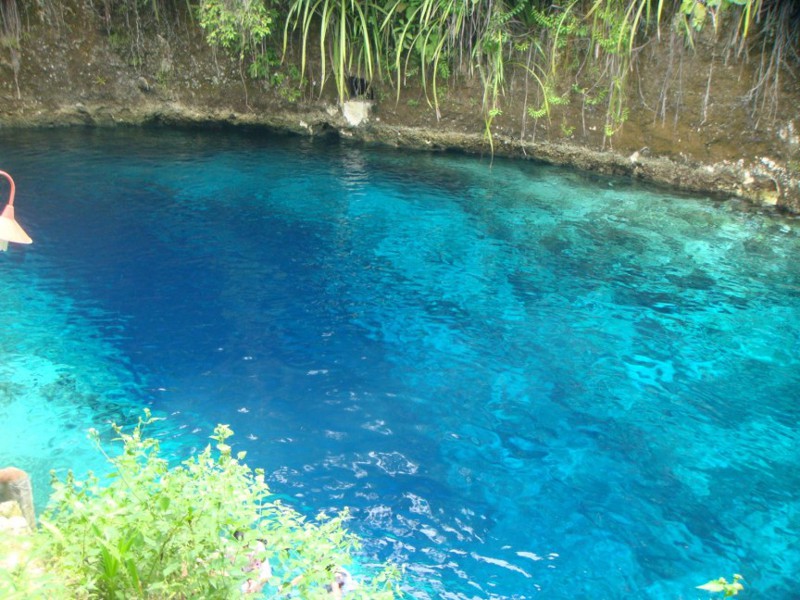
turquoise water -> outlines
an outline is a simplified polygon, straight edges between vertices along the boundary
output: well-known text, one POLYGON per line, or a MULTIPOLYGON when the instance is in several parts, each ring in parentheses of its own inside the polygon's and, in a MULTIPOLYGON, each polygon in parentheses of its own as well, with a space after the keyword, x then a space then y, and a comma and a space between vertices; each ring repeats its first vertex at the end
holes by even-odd
POLYGON ((406 566, 405 584, 416 598, 704 598, 694 586, 738 571, 745 576, 749 598, 792 598, 800 565, 800 433, 800 222, 640 185, 528 163, 473 158, 364 149, 341 143, 227 131, 0 131, 0 167, 16 176, 18 217, 36 243, 0 254, 0 420, 0 463, 13 463, 32 472, 40 503, 47 495, 47 470, 98 468, 101 464, 85 438, 85 430, 114 420, 130 422, 144 405, 167 418, 158 431, 171 455, 181 457, 205 443, 216 422, 230 423, 251 465, 265 467, 274 491, 305 512, 351 507, 351 528, 366 539, 364 562, 388 558, 406 566))

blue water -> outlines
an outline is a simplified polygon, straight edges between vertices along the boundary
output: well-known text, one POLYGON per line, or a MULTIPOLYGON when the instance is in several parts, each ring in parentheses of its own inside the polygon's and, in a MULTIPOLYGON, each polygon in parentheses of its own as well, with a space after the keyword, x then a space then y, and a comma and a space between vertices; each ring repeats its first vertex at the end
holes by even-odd
POLYGON ((422 154, 236 131, 122 130, 0 131, 0 167, 16 176, 18 217, 36 243, 0 254, 0 461, 29 469, 43 503, 49 470, 100 468, 101 462, 85 440, 85 429, 115 420, 130 422, 144 405, 168 419, 157 430, 171 456, 180 457, 205 444, 216 422, 230 423, 251 465, 265 467, 274 491, 305 512, 351 507, 351 528, 366 539, 363 561, 392 560, 406 566, 405 585, 415 598, 704 598, 696 584, 742 572, 749 598, 795 598, 800 561, 800 401, 800 222, 640 185, 530 163, 422 154))

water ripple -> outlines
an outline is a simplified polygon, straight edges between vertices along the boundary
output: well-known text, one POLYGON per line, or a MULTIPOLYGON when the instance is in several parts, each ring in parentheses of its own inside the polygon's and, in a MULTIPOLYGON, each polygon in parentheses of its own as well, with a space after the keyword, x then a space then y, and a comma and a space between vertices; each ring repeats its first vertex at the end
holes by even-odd
POLYGON ((17 180, 19 211, 36 244, 0 255, 4 294, 0 317, 0 414, 9 433, 0 438, 0 458, 28 467, 41 482, 50 466, 95 465, 80 444, 86 427, 132 418, 143 405, 169 417, 156 432, 174 459, 204 446, 216 422, 230 423, 250 465, 264 467, 276 495, 309 514, 351 507, 351 527, 365 538, 364 565, 388 558, 406 566, 405 586, 415 598, 669 598, 694 596, 694 586, 718 575, 745 570, 750 598, 791 598, 800 555, 792 543, 799 535, 797 390, 800 385, 800 229, 793 220, 732 210, 732 206, 677 195, 627 182, 530 164, 496 160, 492 168, 472 158, 371 151, 341 143, 228 132, 69 131, 0 133, 0 146, 17 180))

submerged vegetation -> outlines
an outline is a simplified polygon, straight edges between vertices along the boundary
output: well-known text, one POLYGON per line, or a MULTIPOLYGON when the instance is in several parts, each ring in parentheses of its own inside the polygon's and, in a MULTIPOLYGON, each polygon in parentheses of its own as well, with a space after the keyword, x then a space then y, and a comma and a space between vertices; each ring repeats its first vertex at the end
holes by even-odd
MULTIPOLYGON (((710 60, 747 60, 752 56, 758 65, 747 96, 753 119, 775 119, 782 78, 800 63, 800 43, 796 31, 800 23, 800 5, 776 0, 568 0, 564 2, 526 0, 88 0, 115 44, 126 38, 131 61, 140 60, 141 31, 148 29, 201 28, 208 43, 238 58, 242 78, 262 79, 282 89, 282 96, 291 100, 320 95, 334 89, 339 102, 349 97, 349 78, 357 77, 382 88, 381 98, 399 97, 409 84, 419 85, 428 104, 439 119, 442 90, 472 78, 480 83, 480 104, 490 144, 493 121, 505 112, 504 100, 509 82, 523 80, 526 92, 522 120, 550 120, 553 107, 573 103, 603 114, 603 140, 610 141, 627 119, 636 70, 647 53, 660 52, 670 60, 659 100, 652 108, 657 118, 665 119, 673 61, 679 69, 682 52, 709 53, 710 60), (661 49, 649 47, 663 41, 661 49)), ((2 46, 15 49, 19 44, 22 14, 58 19, 64 4, 50 0, 2 0, 2 46)), ((560 123, 562 133, 573 132, 577 123, 560 123)), ((708 74, 708 90, 712 89, 713 63, 708 74)), ((702 114, 709 110, 707 93, 702 114)))
POLYGON ((103 479, 91 474, 81 482, 70 473, 64 481, 54 480, 50 504, 41 518, 41 527, 15 568, 0 569, 0 596, 7 598, 230 598, 259 590, 271 597, 329 598, 340 573, 348 574, 348 598, 393 599, 396 571, 381 570, 370 582, 361 581, 357 586, 347 571, 359 541, 344 530, 345 515, 330 517, 321 514, 314 523, 273 498, 264 480, 264 474, 245 465, 243 451, 234 456, 227 439, 233 434, 227 426, 218 425, 212 438, 217 443, 173 468, 161 457, 158 440, 144 436, 145 428, 156 420, 147 412, 130 434, 113 425, 122 452, 109 456, 102 447, 98 431, 91 432, 92 439, 109 461, 111 470, 103 479))
POLYGON ((740 582, 744 579, 742 575, 738 574, 733 574, 733 582, 729 582, 723 577, 708 582, 702 585, 696 586, 697 588, 713 593, 722 593, 724 598, 727 598, 736 595, 745 588, 740 582))

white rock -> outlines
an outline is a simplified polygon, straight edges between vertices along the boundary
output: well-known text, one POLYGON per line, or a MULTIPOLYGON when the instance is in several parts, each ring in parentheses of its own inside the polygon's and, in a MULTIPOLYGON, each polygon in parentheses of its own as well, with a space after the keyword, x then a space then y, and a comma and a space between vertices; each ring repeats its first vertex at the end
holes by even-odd
POLYGON ((342 114, 350 127, 356 127, 369 120, 370 113, 372 108, 372 102, 360 100, 350 100, 342 104, 342 114))

